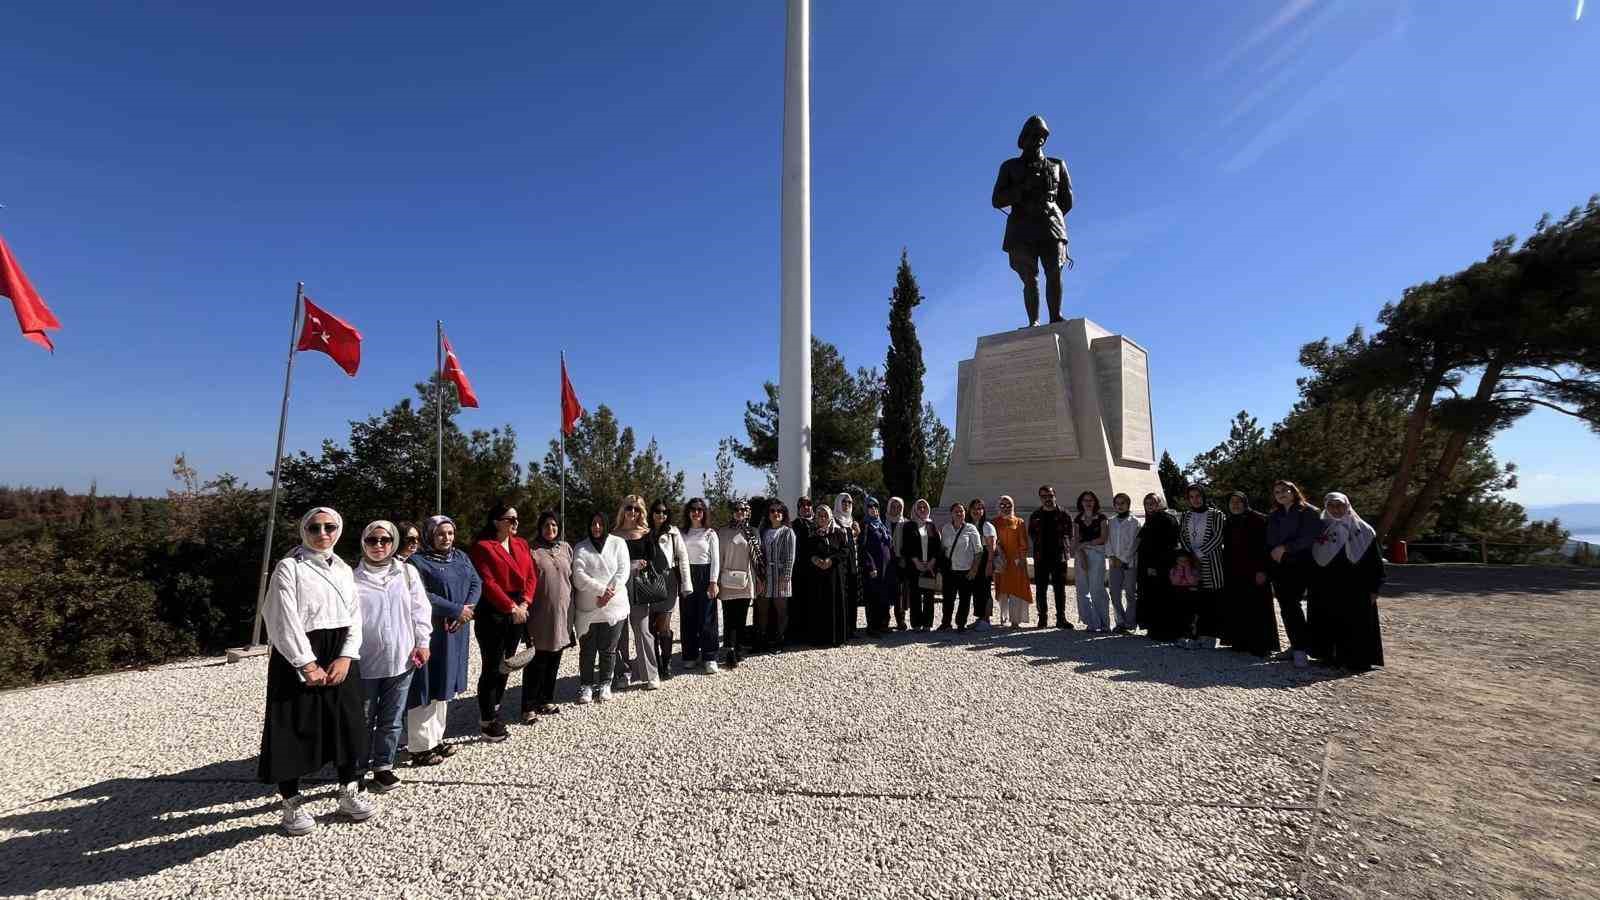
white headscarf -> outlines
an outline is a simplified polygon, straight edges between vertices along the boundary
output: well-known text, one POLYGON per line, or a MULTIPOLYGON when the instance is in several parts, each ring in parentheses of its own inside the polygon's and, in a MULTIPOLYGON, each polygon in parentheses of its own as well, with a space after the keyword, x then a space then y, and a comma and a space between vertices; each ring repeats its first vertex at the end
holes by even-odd
POLYGON ((841 526, 829 507, 824 506, 820 509, 828 510, 830 514, 828 528, 824 529, 820 526, 820 520, 816 520, 817 524, 814 534, 819 535, 823 535, 839 529, 841 526))
POLYGON ((854 497, 847 492, 842 492, 836 495, 833 507, 833 516, 834 526, 847 529, 853 526, 854 522, 853 512, 854 506, 854 497), (852 507, 852 515, 846 515, 843 511, 844 503, 850 503, 852 507))
POLYGON ((884 516, 885 520, 892 525, 897 524, 903 521, 907 518, 907 511, 903 499, 899 497, 890 497, 887 506, 884 510, 884 516), (898 503, 900 512, 897 514, 892 512, 898 503))
POLYGON ((319 514, 327 514, 333 519, 336 526, 333 536, 334 546, 342 534, 342 518, 338 512, 331 508, 325 507, 314 507, 303 515, 299 523, 299 533, 301 540, 301 549, 307 554, 319 557, 332 553, 331 548, 325 551, 315 548, 311 543, 308 528, 313 517, 319 514))
POLYGON ((1339 492, 1331 492, 1326 495, 1322 517, 1324 524, 1323 534, 1317 538, 1312 547, 1312 555, 1319 566, 1326 566, 1343 550, 1350 562, 1358 563, 1376 538, 1375 530, 1357 514, 1346 495, 1339 492), (1345 515, 1340 517, 1333 516, 1328 509, 1328 504, 1335 501, 1343 503, 1346 509, 1345 515))
POLYGON ((381 561, 374 563, 366 554, 365 544, 366 538, 378 529, 386 530, 392 539, 397 536, 397 527, 387 520, 376 520, 365 527, 361 533, 362 553, 359 565, 361 570, 369 575, 374 576, 381 582, 385 582, 400 572, 400 567, 405 565, 394 556, 398 546, 397 540, 391 543, 387 552, 381 561))

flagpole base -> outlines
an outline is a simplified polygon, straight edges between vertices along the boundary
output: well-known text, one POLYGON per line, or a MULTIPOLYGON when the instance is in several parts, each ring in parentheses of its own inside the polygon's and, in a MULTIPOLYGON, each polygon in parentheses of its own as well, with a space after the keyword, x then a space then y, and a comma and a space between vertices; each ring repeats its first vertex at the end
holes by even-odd
POLYGON ((236 663, 248 658, 267 655, 270 650, 270 645, 260 644, 234 648, 229 648, 226 652, 226 660, 228 664, 236 663))

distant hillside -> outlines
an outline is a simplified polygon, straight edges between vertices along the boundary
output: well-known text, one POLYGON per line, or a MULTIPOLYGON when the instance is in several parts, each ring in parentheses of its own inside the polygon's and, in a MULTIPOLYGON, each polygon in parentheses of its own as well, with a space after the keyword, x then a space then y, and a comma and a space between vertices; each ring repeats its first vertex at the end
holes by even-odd
POLYGON ((1549 520, 1553 518, 1559 519, 1563 528, 1571 532, 1591 534, 1600 533, 1600 503, 1575 503, 1547 506, 1530 506, 1525 509, 1530 520, 1549 520))

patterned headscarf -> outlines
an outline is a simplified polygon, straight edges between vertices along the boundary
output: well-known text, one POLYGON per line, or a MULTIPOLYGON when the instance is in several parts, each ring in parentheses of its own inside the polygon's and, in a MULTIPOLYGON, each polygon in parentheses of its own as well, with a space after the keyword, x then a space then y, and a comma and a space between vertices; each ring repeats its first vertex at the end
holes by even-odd
POLYGON ((440 562, 449 562, 458 549, 453 546, 447 551, 438 551, 434 545, 434 538, 439 528, 444 524, 450 524, 453 528, 457 527, 450 517, 442 515, 436 515, 426 519, 422 527, 420 552, 429 559, 440 562))
POLYGON ((1325 498, 1322 518, 1325 524, 1323 534, 1316 539, 1312 546, 1313 557, 1319 566, 1327 566, 1342 550, 1351 563, 1359 562, 1376 538, 1375 529, 1358 515, 1345 494, 1338 492, 1329 492, 1325 498), (1328 503, 1337 501, 1345 504, 1346 512, 1344 516, 1333 516, 1328 510, 1328 503))

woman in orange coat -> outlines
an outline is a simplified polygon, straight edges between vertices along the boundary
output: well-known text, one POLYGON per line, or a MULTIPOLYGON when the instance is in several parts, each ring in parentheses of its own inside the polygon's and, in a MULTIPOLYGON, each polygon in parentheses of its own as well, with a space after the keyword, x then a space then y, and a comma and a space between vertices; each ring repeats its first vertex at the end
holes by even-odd
POLYGON ((1031 593, 1027 565, 1029 548, 1026 521, 1016 515, 1014 500, 1009 496, 1000 496, 998 503, 999 514, 992 523, 996 531, 996 547, 993 563, 995 600, 1003 623, 1015 628, 1027 620, 1031 611, 1030 597, 1031 593))

